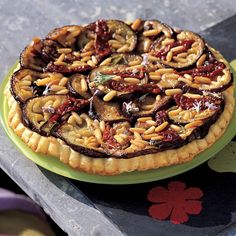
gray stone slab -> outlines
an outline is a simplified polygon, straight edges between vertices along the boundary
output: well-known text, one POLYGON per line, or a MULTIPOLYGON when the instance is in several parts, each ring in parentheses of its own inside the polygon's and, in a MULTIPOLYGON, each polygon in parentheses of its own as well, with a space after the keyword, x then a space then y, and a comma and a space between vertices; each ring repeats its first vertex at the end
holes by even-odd
MULTIPOLYGON (((195 1, 194 0, 188 1, 184 0, 174 1, 167 0, 163 1, 147 0, 146 1, 138 0, 129 1, 125 0, 94 0, 90 1, 74 0, 42 1, 32 0, 13 1, 5 0, 0 0, 0 25, 1 29, 0 34, 0 82, 11 66, 17 59, 20 52, 31 39, 32 37, 37 36, 43 37, 51 28, 63 25, 88 23, 99 18, 112 18, 132 20, 138 17, 149 19, 155 18, 174 26, 192 30, 198 32, 207 28, 235 14, 236 12, 236 3, 234 0, 222 1, 203 0, 195 1)), ((0 128, 0 167, 33 199, 43 208, 61 228, 70 235, 121 235, 120 230, 114 225, 98 210, 93 205, 83 194, 64 178, 40 168, 22 155, 11 143, 0 128)))
POLYGON ((70 235, 108 235, 106 236, 115 235, 123 235, 118 228, 110 222, 104 214, 94 207, 93 203, 82 193, 66 180, 67 179, 40 168, 32 162, 27 159, 21 154, 16 149, 9 140, 7 140, 1 128, 0 131, 0 141, 1 145, 0 163, 2 169, 38 204, 43 207, 44 211, 66 232, 70 235))

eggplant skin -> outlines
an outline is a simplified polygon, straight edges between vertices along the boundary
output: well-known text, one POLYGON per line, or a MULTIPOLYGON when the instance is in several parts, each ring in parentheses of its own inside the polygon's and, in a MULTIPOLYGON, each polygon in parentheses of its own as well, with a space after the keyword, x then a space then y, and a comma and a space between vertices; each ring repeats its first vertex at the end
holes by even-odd
POLYGON ((121 159, 127 159, 143 155, 151 154, 159 152, 161 150, 159 150, 155 147, 153 145, 153 148, 149 148, 134 152, 130 153, 132 152, 125 152, 127 153, 123 152, 122 154, 120 153, 116 155, 116 154, 114 155, 113 153, 112 157, 114 158, 121 159))

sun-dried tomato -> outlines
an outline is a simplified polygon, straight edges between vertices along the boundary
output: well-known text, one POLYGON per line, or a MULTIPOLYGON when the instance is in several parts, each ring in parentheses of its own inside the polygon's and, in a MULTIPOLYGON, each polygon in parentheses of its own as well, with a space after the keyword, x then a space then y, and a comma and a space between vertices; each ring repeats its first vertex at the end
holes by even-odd
POLYGON ((115 140, 114 136, 116 133, 115 129, 114 129, 109 125, 107 124, 103 133, 103 139, 104 143, 106 143, 108 147, 109 148, 113 148, 118 147, 121 145, 115 140))
POLYGON ((49 118, 49 123, 57 121, 60 118, 67 113, 73 111, 77 111, 81 109, 86 105, 88 104, 88 102, 87 100, 72 98, 73 97, 68 97, 68 100, 55 109, 54 113, 50 119, 49 118))
POLYGON ((95 47, 96 53, 100 58, 100 59, 110 54, 111 52, 110 45, 109 47, 108 41, 110 37, 110 34, 109 29, 105 20, 97 20, 95 24, 95 41, 94 45, 95 47))
POLYGON ((164 136, 163 137, 162 142, 173 142, 180 141, 181 139, 181 138, 176 131, 175 131, 170 128, 169 128, 165 129, 165 130, 158 133, 158 135, 164 136))
POLYGON ((196 98, 192 98, 185 96, 184 96, 181 94, 177 94, 173 96, 173 97, 177 105, 181 107, 182 109, 187 110, 193 108, 200 110, 208 109, 210 105, 211 110, 212 109, 217 109, 221 104, 223 100, 220 98, 210 96, 206 97, 196 98))
POLYGON ((202 76, 207 77, 212 79, 213 78, 218 75, 222 73, 222 72, 225 67, 224 63, 218 61, 214 61, 214 63, 201 66, 197 68, 192 69, 179 72, 180 75, 188 74, 192 76, 193 77, 198 76, 202 76))
POLYGON ((162 111, 158 111, 155 116, 155 119, 157 123, 157 125, 160 125, 166 121, 169 121, 168 115, 166 111, 164 110, 160 110, 162 111))
POLYGON ((184 47, 180 50, 176 52, 173 52, 173 54, 174 56, 180 53, 185 52, 189 49, 191 48, 191 46, 194 42, 194 40, 185 40, 181 41, 177 41, 173 43, 171 43, 165 46, 164 48, 157 52, 154 52, 153 55, 155 55, 155 56, 164 60, 166 59, 166 56, 167 54, 171 49, 172 48, 179 46, 183 46, 184 47))

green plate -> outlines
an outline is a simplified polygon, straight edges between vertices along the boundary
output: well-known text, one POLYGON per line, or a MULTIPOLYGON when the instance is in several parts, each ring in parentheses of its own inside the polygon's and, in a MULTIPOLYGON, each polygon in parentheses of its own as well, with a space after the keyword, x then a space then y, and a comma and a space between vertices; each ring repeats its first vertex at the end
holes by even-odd
MULTIPOLYGON (((234 112, 233 117, 230 123, 222 137, 212 146, 195 157, 193 160, 183 164, 166 167, 154 170, 142 171, 141 172, 135 171, 130 173, 126 173, 116 176, 103 176, 88 174, 73 169, 61 162, 57 159, 55 157, 51 157, 33 152, 9 127, 7 123, 7 118, 9 110, 7 104, 7 100, 4 95, 4 89, 8 81, 10 76, 17 65, 14 65, 9 74, 4 80, 0 88, 0 116, 3 128, 10 139, 25 156, 34 162, 38 165, 57 174, 77 180, 94 183, 119 185, 117 184, 132 184, 149 182, 164 179, 169 177, 174 176, 187 171, 201 164, 206 161, 213 156, 222 149, 229 143, 236 133, 236 112, 234 112)), ((236 69, 236 61, 231 64, 236 69)))

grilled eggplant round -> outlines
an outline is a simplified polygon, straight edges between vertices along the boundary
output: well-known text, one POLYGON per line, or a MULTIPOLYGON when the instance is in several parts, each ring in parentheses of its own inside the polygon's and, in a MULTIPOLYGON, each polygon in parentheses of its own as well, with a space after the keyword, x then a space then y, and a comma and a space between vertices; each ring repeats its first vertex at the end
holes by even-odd
POLYGON ((66 84, 68 80, 68 78, 59 73, 43 73, 36 71, 28 69, 20 69, 13 74, 11 80, 11 92, 15 99, 17 101, 23 104, 24 102, 30 98, 38 96, 54 94, 68 94, 68 89, 66 88, 66 84))
POLYGON ((108 41, 112 51, 120 53, 133 51, 136 46, 137 42, 137 37, 133 30, 126 24, 124 22, 116 20, 107 20, 106 22, 109 29, 109 33, 111 34, 112 38, 111 40, 114 40, 118 42, 111 42, 108 41), (120 43, 121 45, 122 46, 117 49, 114 43, 120 43))
POLYGON ((38 38, 34 38, 31 43, 27 46, 25 48, 22 52, 20 56, 20 64, 22 68, 27 68, 32 69, 38 71, 43 71, 43 69, 46 65, 46 63, 43 59, 41 53, 41 49, 42 51, 43 44, 42 40, 38 38))
POLYGON ((69 90, 71 95, 74 97, 82 98, 87 99, 91 98, 92 95, 91 94, 88 90, 87 82, 86 81, 87 79, 85 75, 81 74, 74 74, 69 78, 67 86, 69 90))
POLYGON ((140 26, 136 29, 139 33, 137 51, 140 53, 146 53, 149 51, 150 47, 154 41, 158 39, 163 36, 165 36, 165 38, 171 38, 173 34, 173 31, 171 27, 166 24, 159 22, 161 21, 153 20, 146 20, 148 21, 144 21, 140 22, 140 26))
POLYGON ((66 48, 68 48, 68 47, 73 49, 76 50, 77 42, 77 40, 83 28, 82 26, 74 25, 69 25, 71 26, 66 26, 59 28, 57 28, 48 33, 48 34, 46 37, 46 38, 57 42, 61 45, 66 48))
POLYGON ((30 127, 33 130, 41 134, 45 135, 49 135, 52 127, 54 125, 58 122, 63 122, 67 114, 74 111, 78 111, 84 108, 88 104, 87 100, 71 98, 65 95, 47 95, 29 99, 27 101, 23 106, 22 110, 23 112, 23 119, 26 125, 30 127))
POLYGON ((150 54, 158 58, 161 63, 167 66, 175 68, 185 68, 190 66, 194 64, 199 58, 202 54, 205 48, 205 44, 203 39, 198 35, 192 32, 188 31, 181 31, 173 38, 168 38, 165 36, 163 36, 152 43, 149 50, 150 54))

